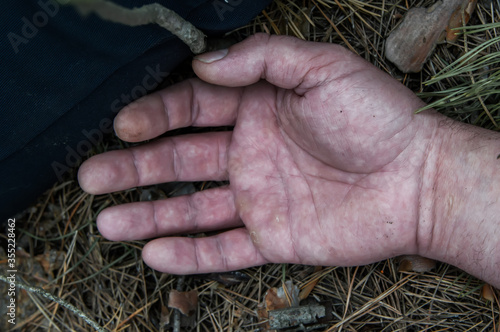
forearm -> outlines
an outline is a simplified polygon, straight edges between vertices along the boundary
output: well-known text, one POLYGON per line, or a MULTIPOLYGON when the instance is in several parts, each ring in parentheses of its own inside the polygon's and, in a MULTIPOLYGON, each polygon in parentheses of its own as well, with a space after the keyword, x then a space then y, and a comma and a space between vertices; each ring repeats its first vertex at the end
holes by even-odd
POLYGON ((431 225, 421 235, 420 255, 448 263, 458 267, 500 289, 500 158, 500 133, 486 130, 443 118, 439 122, 435 139, 435 147, 429 152, 435 157, 430 159, 435 161, 435 172, 428 172, 433 176, 427 197, 433 199, 430 210, 427 214, 432 220, 431 225))

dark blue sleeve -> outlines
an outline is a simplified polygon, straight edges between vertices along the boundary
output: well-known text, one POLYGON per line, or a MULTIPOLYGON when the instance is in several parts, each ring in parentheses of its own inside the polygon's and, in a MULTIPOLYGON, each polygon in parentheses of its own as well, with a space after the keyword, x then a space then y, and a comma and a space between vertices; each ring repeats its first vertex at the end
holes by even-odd
MULTIPOLYGON (((71 6, 61 6, 54 0, 18 0, 5 5, 0 13, 0 29, 2 36, 0 47, 0 113, 0 200, 2 221, 32 203, 34 199, 77 164, 86 153, 101 140, 103 135, 112 131, 112 121, 117 111, 129 102, 153 90, 168 74, 173 68, 190 55, 189 48, 165 30, 155 25, 129 27, 104 21, 92 14, 83 19, 71 6)), ((158 2, 175 11, 209 35, 221 34, 246 24, 268 4, 270 0, 247 1, 241 0, 145 1, 113 0, 122 5, 131 8, 154 2, 158 2)))

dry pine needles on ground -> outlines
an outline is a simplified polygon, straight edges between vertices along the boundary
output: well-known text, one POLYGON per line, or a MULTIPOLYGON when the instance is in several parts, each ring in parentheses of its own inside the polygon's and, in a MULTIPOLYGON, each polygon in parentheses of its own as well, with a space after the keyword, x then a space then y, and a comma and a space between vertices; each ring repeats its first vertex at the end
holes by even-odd
MULTIPOLYGON (((29 209, 17 218, 18 276, 22 282, 40 288, 60 299, 60 304, 31 290, 17 290, 19 331, 88 331, 93 329, 85 319, 61 303, 71 304, 85 314, 100 327, 114 331, 257 331, 261 328, 258 311, 268 290, 290 280, 299 290, 306 288, 310 293, 305 301, 327 302, 332 313, 331 321, 321 330, 336 331, 419 331, 423 330, 484 331, 500 331, 499 292, 490 292, 491 302, 481 297, 491 290, 480 281, 451 266, 439 263, 433 271, 421 273, 399 272, 395 260, 388 260, 362 267, 320 269, 308 266, 271 264, 242 271, 238 274, 178 277, 157 272, 144 265, 141 259, 142 241, 124 243, 107 241, 100 236, 95 225, 96 215, 107 206, 142 200, 161 199, 221 185, 213 182, 189 184, 181 183, 133 189, 108 195, 94 196, 81 192, 73 173, 66 182, 56 184, 29 209), (194 314, 189 318, 168 307, 168 295, 173 291, 196 291, 197 301, 194 314)), ((496 1, 479 1, 469 25, 481 25, 488 28, 463 36, 451 43, 439 45, 419 74, 404 74, 384 58, 384 41, 410 7, 431 5, 431 0, 415 1, 302 0, 298 1, 276 1, 250 24, 227 35, 238 40, 257 32, 293 35, 306 40, 342 44, 399 80, 447 115, 466 122, 497 130, 500 119, 498 85, 498 60, 487 63, 482 62, 472 71, 470 67, 447 67, 475 47, 499 37, 500 27, 494 23, 500 21, 500 3, 496 1), (475 83, 491 80, 496 94, 486 94, 475 83), (468 91, 456 93, 458 87, 466 87, 468 91)), ((458 64, 470 64, 482 56, 500 52, 500 43, 496 42, 478 51, 472 58, 458 64)), ((111 137, 93 153, 125 147, 125 143, 111 137)), ((176 75, 170 75, 169 84, 192 75, 186 63, 176 75)), ((9 327, 4 320, 2 327, 9 327)))

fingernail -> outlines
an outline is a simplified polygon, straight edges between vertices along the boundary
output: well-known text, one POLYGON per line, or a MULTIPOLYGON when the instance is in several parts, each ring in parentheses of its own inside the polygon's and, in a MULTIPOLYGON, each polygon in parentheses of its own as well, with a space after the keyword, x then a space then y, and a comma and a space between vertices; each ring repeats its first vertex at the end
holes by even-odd
POLYGON ((195 60, 198 60, 204 63, 209 64, 219 60, 225 57, 228 53, 228 49, 221 49, 223 50, 219 50, 207 53, 202 54, 194 57, 195 60))

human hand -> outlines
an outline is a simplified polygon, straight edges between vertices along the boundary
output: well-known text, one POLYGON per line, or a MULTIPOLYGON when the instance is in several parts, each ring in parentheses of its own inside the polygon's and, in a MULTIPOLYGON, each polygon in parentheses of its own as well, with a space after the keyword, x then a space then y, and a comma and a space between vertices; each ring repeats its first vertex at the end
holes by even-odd
POLYGON ((123 109, 115 118, 115 131, 122 140, 136 142, 154 138, 169 130, 193 125, 198 127, 234 125, 234 130, 164 138, 126 150, 108 152, 88 159, 79 169, 79 182, 86 192, 97 194, 171 181, 229 180, 229 186, 162 201, 133 203, 109 208, 101 212, 96 222, 103 236, 112 240, 131 240, 155 238, 144 247, 143 258, 148 265, 163 272, 185 274, 232 270, 273 262, 284 262, 317 265, 360 265, 403 254, 418 254, 421 234, 429 228, 421 224, 431 204, 427 191, 431 184, 427 176, 428 163, 435 161, 429 155, 438 120, 436 115, 429 113, 416 115, 412 113, 423 104, 411 91, 364 60, 337 45, 305 42, 289 37, 268 36, 259 34, 231 47, 225 58, 209 63, 217 53, 204 54, 193 61, 193 68, 201 80, 193 79, 142 98, 123 109), (210 237, 198 238, 174 237, 170 235, 223 229, 231 229, 210 237))

